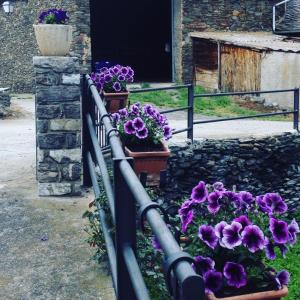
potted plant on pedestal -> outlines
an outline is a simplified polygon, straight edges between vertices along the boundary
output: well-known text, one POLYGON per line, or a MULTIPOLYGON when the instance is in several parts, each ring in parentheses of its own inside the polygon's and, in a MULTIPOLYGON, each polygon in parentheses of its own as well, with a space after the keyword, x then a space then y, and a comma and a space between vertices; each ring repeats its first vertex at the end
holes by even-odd
POLYGON ((63 10, 57 9, 49 9, 49 10, 42 12, 39 17, 39 25, 33 25, 38 46, 40 51, 43 56, 66 56, 69 52, 72 40, 72 26, 67 24, 69 18, 67 12, 63 10))
POLYGON ((238 193, 234 191, 226 190, 222 183, 216 183, 212 186, 207 186, 202 180, 192 191, 190 198, 183 203, 179 211, 182 227, 182 232, 188 241, 185 245, 185 250, 195 257, 194 269, 203 276, 205 284, 207 300, 221 299, 226 300, 255 300, 280 299, 288 294, 287 286, 289 279, 289 274, 287 270, 276 271, 268 266, 268 260, 275 260, 277 255, 285 256, 289 248, 295 244, 299 233, 299 227, 295 219, 289 222, 281 216, 287 212, 287 206, 283 199, 277 193, 268 193, 255 198, 251 193, 244 191, 238 193))
POLYGON ((113 114, 112 116, 116 127, 119 131, 120 135, 125 147, 125 151, 127 155, 134 158, 134 170, 138 176, 142 172, 147 172, 148 184, 153 186, 159 184, 160 174, 161 171, 166 170, 168 157, 170 156, 170 152, 165 141, 171 138, 172 132, 166 117, 160 114, 153 106, 148 104, 143 106, 140 103, 136 103, 128 109, 124 108, 113 114))
POLYGON ((101 68, 99 73, 91 73, 91 78, 94 82, 105 103, 106 108, 109 113, 114 113, 123 108, 127 106, 128 98, 129 93, 127 89, 127 84, 134 82, 134 72, 132 68, 128 66, 115 65, 115 66, 109 68, 105 67, 101 68))

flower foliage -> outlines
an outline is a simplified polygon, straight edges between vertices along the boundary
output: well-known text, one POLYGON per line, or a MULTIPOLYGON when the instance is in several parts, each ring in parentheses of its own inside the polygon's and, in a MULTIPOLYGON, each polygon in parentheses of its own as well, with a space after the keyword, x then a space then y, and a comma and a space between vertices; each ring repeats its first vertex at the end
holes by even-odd
POLYGON ((125 67, 126 66, 116 65, 109 68, 107 67, 100 68, 100 72, 91 73, 91 78, 94 82, 99 92, 104 91, 109 93, 113 93, 126 92, 127 90, 126 85, 130 83, 134 82, 134 73, 133 69, 129 66, 125 67))
POLYGON ((119 131, 122 139, 126 145, 152 145, 159 144, 163 139, 166 140, 170 139, 172 135, 172 132, 166 117, 158 112, 152 105, 145 105, 143 106, 139 103, 134 103, 129 109, 125 108, 121 109, 116 113, 112 114, 113 122, 114 120, 115 125, 119 131))
POLYGON ((41 12, 39 18, 39 23, 44 24, 65 24, 68 22, 69 18, 67 11, 66 11, 59 9, 49 9, 49 10, 41 12))
POLYGON ((190 240, 185 249, 195 257, 194 269, 203 276, 207 293, 217 293, 225 289, 246 289, 256 281, 257 286, 262 282, 268 280, 270 289, 278 289, 288 284, 289 274, 285 269, 277 273, 263 264, 265 260, 274 260, 279 253, 284 256, 290 247, 294 245, 300 232, 299 227, 295 219, 289 222, 283 217, 288 208, 286 204, 278 193, 269 193, 255 197, 250 193, 246 191, 239 192, 226 190, 223 184, 218 182, 211 186, 201 181, 193 188, 189 199, 183 202, 179 210, 179 216, 181 220, 181 230, 190 240))

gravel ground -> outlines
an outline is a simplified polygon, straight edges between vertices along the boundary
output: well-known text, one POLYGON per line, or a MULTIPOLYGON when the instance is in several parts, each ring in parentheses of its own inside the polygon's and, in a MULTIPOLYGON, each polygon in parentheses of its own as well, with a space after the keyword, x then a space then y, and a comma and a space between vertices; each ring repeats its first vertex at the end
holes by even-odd
POLYGON ((6 120, 0 120, 0 252, 0 299, 6 300, 15 299, 29 300, 42 299, 97 299, 108 300, 115 299, 110 277, 102 267, 90 259, 92 251, 85 241, 84 221, 81 217, 92 197, 88 191, 83 197, 71 198, 41 198, 37 196, 37 187, 35 177, 35 143, 34 102, 31 96, 15 97, 12 103, 13 113, 12 117, 6 120))

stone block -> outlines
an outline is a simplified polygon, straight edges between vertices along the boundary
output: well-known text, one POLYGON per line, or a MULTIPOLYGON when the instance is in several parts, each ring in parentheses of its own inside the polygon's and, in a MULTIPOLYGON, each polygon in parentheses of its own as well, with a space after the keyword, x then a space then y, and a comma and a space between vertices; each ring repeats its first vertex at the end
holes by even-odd
POLYGON ((78 58, 74 57, 69 57, 49 56, 51 57, 43 56, 35 56, 33 59, 33 64, 35 68, 44 69, 49 69, 59 73, 79 73, 79 62, 78 58))
POLYGON ((55 85, 59 85, 60 81, 60 75, 56 73, 52 72, 47 72, 49 73, 45 73, 37 74, 36 77, 36 84, 50 86, 55 85))
POLYGON ((56 162, 61 163, 66 161, 79 162, 81 161, 81 149, 79 148, 75 148, 77 149, 72 149, 54 150, 50 150, 49 155, 52 159, 53 158, 56 162))
POLYGON ((64 85, 80 85, 80 74, 64 74, 62 75, 62 79, 61 83, 64 85))
POLYGON ((54 172, 58 172, 58 164, 53 160, 49 157, 45 157, 42 161, 39 161, 38 166, 38 172, 45 172, 49 171, 54 172))
MULTIPOLYGON (((62 133, 48 133, 46 134, 42 134, 38 135, 38 146, 42 149, 60 149, 64 148, 66 139, 66 135, 62 133)), ((68 143, 70 143, 69 140, 68 143)))
POLYGON ((77 135, 74 133, 67 133, 69 134, 65 134, 66 142, 66 147, 67 149, 76 148, 80 147, 81 143, 79 139, 78 141, 78 135, 77 135))
POLYGON ((81 120, 77 119, 53 119, 55 120, 50 120, 50 130, 55 131, 79 131, 81 128, 81 120))
POLYGON ((80 101, 80 88, 77 86, 52 86, 48 87, 42 86, 38 86, 36 90, 36 100, 38 104, 50 104, 58 102, 63 102, 80 101))
POLYGON ((42 196, 61 196, 68 195, 72 194, 72 184, 70 183, 39 183, 38 186, 39 195, 42 196))
POLYGON ((38 172, 38 181, 42 183, 49 182, 57 182, 59 177, 59 173, 57 172, 50 171, 47 171, 43 172, 38 172))
POLYGON ((64 116, 67 118, 80 119, 81 117, 81 109, 80 104, 64 104, 63 107, 64 116))
POLYGON ((81 178, 81 166, 79 163, 71 164, 73 163, 69 164, 68 164, 62 167, 62 176, 63 180, 69 181, 73 181, 78 180, 81 178))
POLYGON ((46 120, 37 120, 37 132, 40 133, 46 133, 48 130, 48 121, 46 120))
POLYGON ((37 105, 36 116, 40 119, 48 119, 59 118, 61 115, 61 109, 59 105, 37 105))

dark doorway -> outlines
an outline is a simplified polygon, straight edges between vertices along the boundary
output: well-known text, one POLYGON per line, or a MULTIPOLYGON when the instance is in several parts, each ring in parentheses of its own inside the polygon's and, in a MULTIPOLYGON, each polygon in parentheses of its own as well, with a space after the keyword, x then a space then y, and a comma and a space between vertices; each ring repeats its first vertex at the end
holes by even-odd
POLYGON ((113 63, 132 66, 136 74, 135 81, 172 81, 172 62, 171 19, 172 17, 171 0, 161 0, 157 1, 149 0, 113 0, 109 1, 95 0, 90 0, 91 14, 92 61, 94 66, 95 62, 102 61, 108 61, 113 63))

